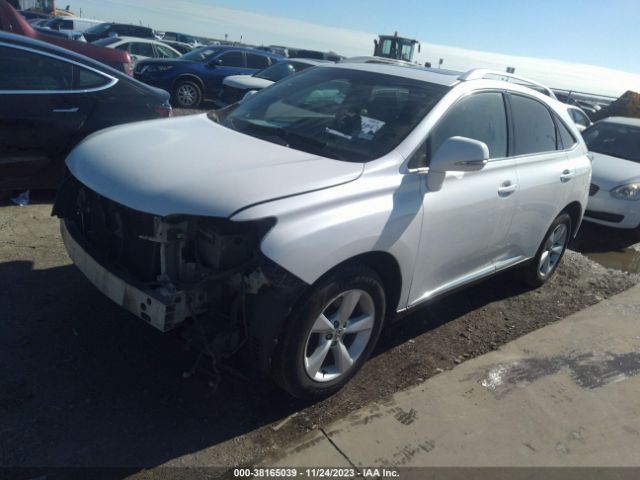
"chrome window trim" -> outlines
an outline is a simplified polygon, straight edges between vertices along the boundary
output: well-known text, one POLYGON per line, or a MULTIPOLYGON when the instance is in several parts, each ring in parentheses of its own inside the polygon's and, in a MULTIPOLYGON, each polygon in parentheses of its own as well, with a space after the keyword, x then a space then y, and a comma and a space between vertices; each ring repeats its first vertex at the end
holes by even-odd
POLYGON ((79 94, 97 92, 113 87, 119 81, 118 78, 91 67, 70 59, 65 58, 51 53, 41 51, 20 45, 17 45, 0 41, 0 47, 4 47, 22 50, 35 54, 49 57, 95 73, 109 81, 104 85, 98 87, 85 89, 55 90, 0 90, 0 95, 7 94, 19 95, 70 94, 79 94))

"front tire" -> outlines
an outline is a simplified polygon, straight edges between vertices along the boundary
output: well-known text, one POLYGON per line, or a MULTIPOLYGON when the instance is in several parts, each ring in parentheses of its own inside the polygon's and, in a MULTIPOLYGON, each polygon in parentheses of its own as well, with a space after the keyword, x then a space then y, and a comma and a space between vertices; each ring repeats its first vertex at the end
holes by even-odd
POLYGON ((178 107, 183 108, 197 108, 200 104, 202 102, 203 96, 202 88, 195 82, 190 80, 181 80, 176 85, 174 89, 174 98, 178 107))
POLYGON ((385 296, 381 280, 375 272, 365 267, 345 267, 312 286, 289 317, 278 343, 279 347, 274 355, 273 370, 274 381, 295 398, 320 399, 335 393, 349 381, 367 360, 376 344, 384 321, 385 296))
POLYGON ((570 239, 572 230, 572 221, 570 216, 565 213, 561 213, 554 221, 547 232, 537 252, 535 257, 522 271, 524 281, 529 285, 535 288, 542 286, 545 283, 553 276, 563 256, 570 239))

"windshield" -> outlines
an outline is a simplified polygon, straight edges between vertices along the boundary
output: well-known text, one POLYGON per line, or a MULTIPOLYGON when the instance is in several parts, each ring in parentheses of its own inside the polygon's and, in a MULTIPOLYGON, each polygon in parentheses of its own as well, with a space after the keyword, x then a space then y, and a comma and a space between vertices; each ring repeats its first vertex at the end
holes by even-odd
POLYGON ((299 62, 294 62, 286 61, 277 63, 253 75, 256 77, 276 82, 292 74, 303 70, 312 66, 312 65, 299 62))
POLYGON ((194 50, 182 56, 181 58, 186 60, 204 62, 209 60, 216 55, 221 52, 221 48, 203 47, 194 50))
POLYGON ((64 18, 58 17, 56 17, 46 22, 45 21, 43 25, 48 27, 51 28, 55 28, 55 27, 63 22, 64 18))
POLYGON ((103 33, 107 30, 108 30, 111 25, 110 23, 102 23, 90 28, 86 31, 86 33, 99 35, 103 33))
POLYGON ((612 156, 640 163, 640 127, 606 122, 602 122, 594 125, 583 133, 584 138, 589 150, 594 152, 612 156))
POLYGON ((329 67, 321 67, 308 70, 277 83, 220 114, 209 115, 215 121, 220 121, 224 126, 261 139, 325 157, 349 161, 368 161, 383 156, 398 145, 448 91, 448 87, 406 78, 369 72, 329 67))

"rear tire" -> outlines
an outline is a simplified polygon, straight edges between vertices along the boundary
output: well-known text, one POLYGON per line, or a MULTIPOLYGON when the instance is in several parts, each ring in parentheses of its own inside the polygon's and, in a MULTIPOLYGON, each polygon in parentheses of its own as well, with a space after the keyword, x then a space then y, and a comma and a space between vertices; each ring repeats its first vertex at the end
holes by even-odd
POLYGON ((572 227, 572 221, 570 216, 566 213, 561 213, 554 221, 546 233, 542 242, 533 260, 524 267, 522 271, 522 276, 525 282, 532 287, 536 288, 541 286, 549 280, 555 272, 563 256, 571 237, 572 227))
POLYGON ((179 80, 174 89, 174 98, 177 106, 181 108, 197 108, 200 104, 202 102, 203 96, 202 88, 195 82, 190 80, 179 80))
POLYGON ((342 268, 310 288, 289 317, 278 342, 279 346, 274 355, 272 374, 275 382, 294 397, 308 399, 320 399, 335 393, 349 381, 367 360, 376 344, 384 321, 385 305, 385 296, 381 281, 377 274, 369 268, 353 266, 342 268))

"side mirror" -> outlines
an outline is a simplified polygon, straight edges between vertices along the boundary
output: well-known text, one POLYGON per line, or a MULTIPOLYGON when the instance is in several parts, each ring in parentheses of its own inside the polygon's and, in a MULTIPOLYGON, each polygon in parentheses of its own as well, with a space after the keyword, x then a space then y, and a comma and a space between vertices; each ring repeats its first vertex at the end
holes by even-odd
POLYGON ((433 191, 437 191, 441 188, 445 175, 447 171, 477 171, 483 168, 489 160, 489 153, 488 146, 483 142, 465 137, 456 136, 446 139, 435 153, 429 165, 428 184, 428 188, 433 191))
POLYGON ((213 59, 206 65, 211 68, 215 68, 217 66, 221 65, 221 63, 222 63, 220 59, 213 59))

